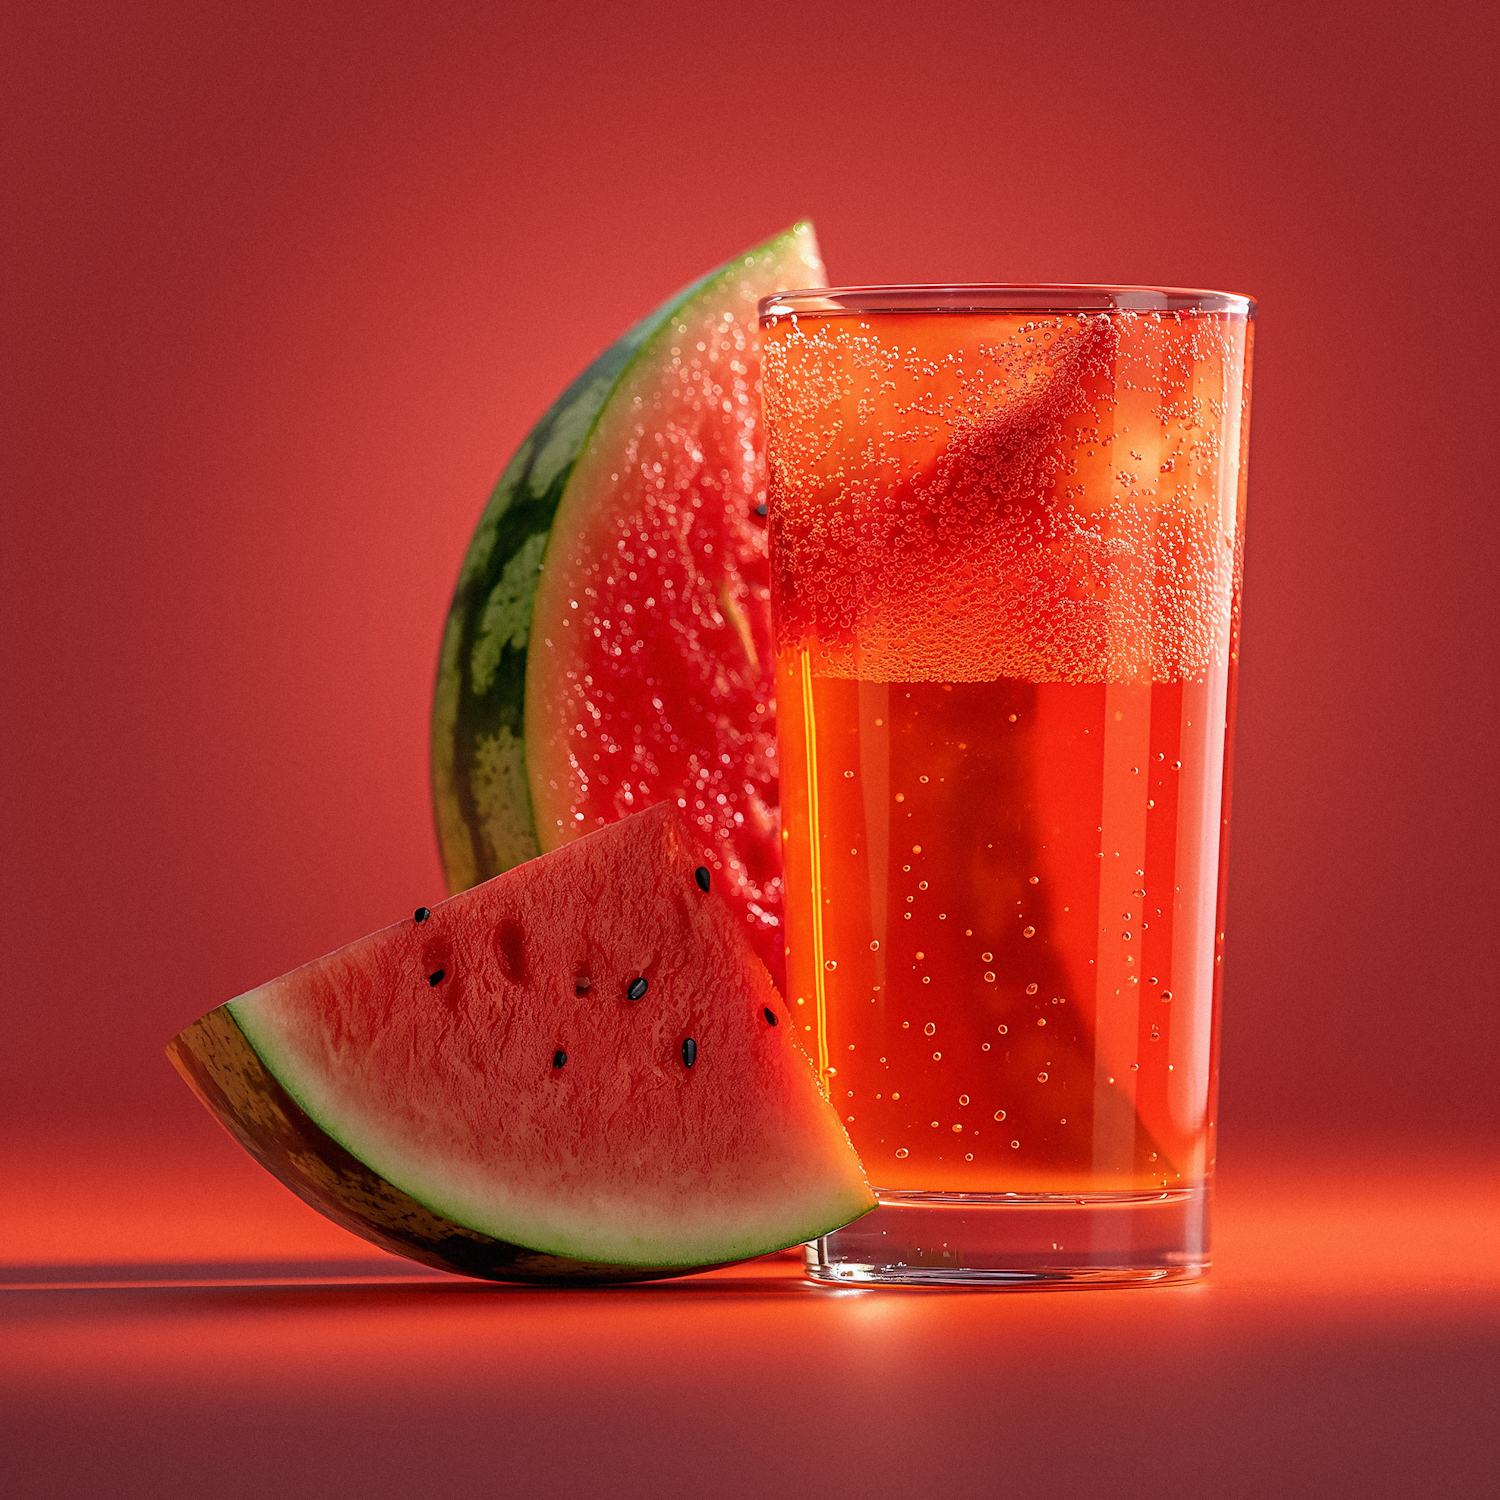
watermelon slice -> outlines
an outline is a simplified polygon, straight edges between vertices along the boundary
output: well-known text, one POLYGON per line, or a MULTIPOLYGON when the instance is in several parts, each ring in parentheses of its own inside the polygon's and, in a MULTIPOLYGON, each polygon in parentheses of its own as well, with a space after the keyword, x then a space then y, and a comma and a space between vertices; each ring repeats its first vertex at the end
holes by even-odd
POLYGON ((433 798, 446 881, 457 891, 673 794, 690 820, 701 849, 774 977, 784 978, 781 879, 757 300, 777 290, 827 284, 811 226, 802 224, 734 260, 681 293, 625 334, 563 393, 512 458, 485 509, 463 565, 442 646, 432 726, 433 798))
POLYGON ((540 858, 219 1007, 175 1038, 167 1052, 199 1097, 255 1157, 313 1207, 380 1246, 436 1267, 490 1279, 541 1282, 623 1282, 678 1275, 802 1243, 870 1210, 875 1202, 840 1122, 823 1097, 782 1002, 696 852, 697 839, 666 804, 540 858))

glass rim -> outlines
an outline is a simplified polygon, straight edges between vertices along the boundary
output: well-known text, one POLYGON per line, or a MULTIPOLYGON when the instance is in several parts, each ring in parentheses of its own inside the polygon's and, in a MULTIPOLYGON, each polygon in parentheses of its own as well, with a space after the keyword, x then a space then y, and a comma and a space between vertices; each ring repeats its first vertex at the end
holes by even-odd
POLYGON ((787 316, 806 315, 932 313, 997 313, 1162 312, 1224 315, 1254 320, 1256 299, 1240 294, 1189 288, 1059 283, 985 283, 860 286, 787 290, 761 299, 758 305, 761 323, 787 316))

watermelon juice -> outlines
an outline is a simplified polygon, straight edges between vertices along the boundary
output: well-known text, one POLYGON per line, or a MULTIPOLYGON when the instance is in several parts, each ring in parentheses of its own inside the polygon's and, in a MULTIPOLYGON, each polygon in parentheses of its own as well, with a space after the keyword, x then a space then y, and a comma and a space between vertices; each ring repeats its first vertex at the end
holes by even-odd
POLYGON ((1217 1025, 1253 306, 1244 298, 1142 289, 974 288, 791 294, 762 303, 791 1008, 883 1204, 870 1218, 818 1244, 812 1274, 838 1279, 1127 1279, 1193 1274, 1206 1262, 1206 1203, 1213 1159, 1217 1025))

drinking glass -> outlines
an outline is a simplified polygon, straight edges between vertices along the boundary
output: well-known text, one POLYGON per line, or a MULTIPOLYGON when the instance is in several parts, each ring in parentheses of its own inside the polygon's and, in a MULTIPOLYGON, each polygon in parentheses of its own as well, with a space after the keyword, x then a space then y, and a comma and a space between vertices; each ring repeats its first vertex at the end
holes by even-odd
POLYGON ((1187 1280, 1207 1267, 1217 1081, 1217 1042, 1254 303, 1244 296, 1163 288, 983 285, 793 291, 761 302, 789 984, 794 1019, 879 1196, 875 1212, 807 1247, 808 1274, 821 1282, 1035 1285, 1187 1280))

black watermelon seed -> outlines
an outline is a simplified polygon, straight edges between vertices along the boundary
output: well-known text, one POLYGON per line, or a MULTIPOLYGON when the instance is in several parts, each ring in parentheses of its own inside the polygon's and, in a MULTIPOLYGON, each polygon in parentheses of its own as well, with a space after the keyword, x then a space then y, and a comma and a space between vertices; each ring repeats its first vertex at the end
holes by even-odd
POLYGON ((439 969, 428 975, 428 982, 430 986, 434 987, 444 979, 445 973, 444 969, 439 969))
POLYGON ((768 507, 764 502, 755 506, 755 514, 760 517, 765 517, 768 513, 768 507))
POLYGON ((643 977, 638 977, 630 983, 627 989, 627 998, 632 1001, 638 1001, 646 994, 648 987, 648 981, 643 977))
POLYGON ((591 987, 591 979, 585 976, 575 979, 575 995, 580 997, 586 995, 589 991, 591 987))
POLYGON ((693 1068, 697 1055, 697 1045, 695 1039, 689 1038, 682 1043, 682 1056, 684 1064, 687 1068, 693 1068))
POLYGON ((430 910, 424 906, 416 909, 413 916, 414 921, 419 923, 424 922, 430 917, 430 910))
POLYGON ((700 889, 706 893, 710 890, 711 879, 709 870, 705 867, 700 866, 695 870, 694 875, 695 880, 700 889))
POLYGON ((768 1024, 774 1027, 778 1024, 778 1019, 775 1013, 769 1007, 765 1007, 763 1011, 765 1017, 768 1024))
POLYGON ((566 1065, 567 1059, 567 1053, 560 1049, 553 1054, 552 1064, 555 1069, 559 1069, 566 1065))

